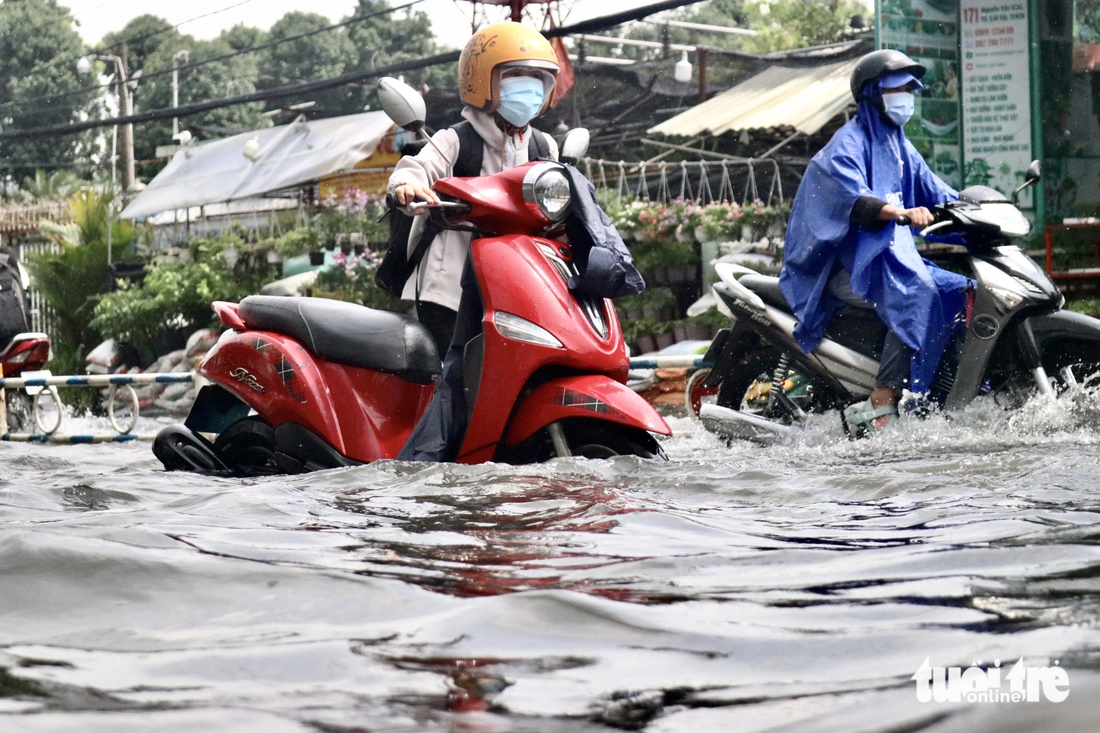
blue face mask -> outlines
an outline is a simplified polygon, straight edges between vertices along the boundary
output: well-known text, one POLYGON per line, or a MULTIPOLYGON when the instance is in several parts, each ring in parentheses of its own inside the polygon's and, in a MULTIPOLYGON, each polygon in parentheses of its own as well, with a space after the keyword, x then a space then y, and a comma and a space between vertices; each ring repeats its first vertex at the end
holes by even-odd
POLYGON ((517 76, 500 80, 500 101, 497 111, 506 121, 519 128, 526 126, 539 112, 542 108, 545 97, 544 85, 540 79, 526 76, 517 76))
POLYGON ((884 113, 897 127, 901 128, 911 119, 915 108, 915 98, 912 92, 897 92, 883 95, 884 113))

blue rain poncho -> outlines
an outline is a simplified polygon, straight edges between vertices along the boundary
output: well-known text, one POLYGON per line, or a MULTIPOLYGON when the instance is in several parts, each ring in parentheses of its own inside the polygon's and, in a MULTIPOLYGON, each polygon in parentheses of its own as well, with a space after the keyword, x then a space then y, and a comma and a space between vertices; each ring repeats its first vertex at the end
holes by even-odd
POLYGON ((918 255, 910 228, 889 222, 879 231, 871 231, 849 220, 858 198, 871 195, 901 208, 930 207, 958 198, 956 192, 933 174, 901 129, 883 121, 873 101, 861 98, 858 115, 838 131, 827 146, 812 158, 792 206, 779 285, 798 321, 794 334, 802 350, 809 353, 823 338, 828 320, 842 302, 826 291, 826 284, 839 266, 851 274, 851 290, 872 304, 885 324, 914 351, 910 367, 910 389, 916 393, 927 392, 951 333, 952 323, 964 304, 967 278, 940 268, 918 255))

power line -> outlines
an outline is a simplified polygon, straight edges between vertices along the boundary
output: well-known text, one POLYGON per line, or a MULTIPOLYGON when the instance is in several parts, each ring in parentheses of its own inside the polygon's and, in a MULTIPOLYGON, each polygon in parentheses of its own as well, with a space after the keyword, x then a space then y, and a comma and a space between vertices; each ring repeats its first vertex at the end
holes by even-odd
MULTIPOLYGON (((404 4, 353 17, 341 22, 285 38, 277 39, 258 45, 178 66, 175 70, 180 72, 263 50, 282 44, 294 41, 411 7, 424 0, 413 0, 404 4)), ((32 102, 46 100, 50 102, 111 87, 114 83, 105 83, 54 95, 43 95, 22 100, 14 100, 0 104, 0 110, 15 105, 27 104, 32 102)), ((142 81, 173 73, 173 67, 166 67, 142 74, 142 81)), ((26 116, 47 109, 48 105, 19 110, 12 113, 12 117, 26 116)))
MULTIPOLYGON (((34 128, 0 131, 0 140, 34 139, 75 133, 90 129, 121 124, 146 122, 173 117, 183 117, 225 107, 326 90, 387 75, 456 62, 461 54, 458 50, 393 64, 366 71, 358 71, 338 76, 297 83, 237 96, 195 102, 173 108, 163 108, 127 116, 34 128)), ((551 29, 542 34, 549 38, 603 30, 659 12, 693 4, 701 0, 665 0, 657 3, 599 18, 592 19, 569 26, 551 29)))
POLYGON ((262 101, 334 88, 380 76, 455 62, 459 57, 458 50, 420 59, 388 65, 371 71, 354 73, 304 82, 300 82, 257 92, 218 99, 212 99, 120 117, 24 129, 0 131, 0 139, 11 140, 49 137, 80 132, 90 129, 121 124, 146 122, 173 117, 183 117, 225 107, 262 101))
MULTIPOLYGON (((236 4, 216 10, 188 19, 169 27, 123 39, 116 43, 120 44, 136 43, 177 29, 186 24, 224 12, 239 7, 253 0, 242 0, 236 4)), ((49 67, 64 61, 74 62, 79 60, 82 56, 70 57, 56 57, 43 64, 37 69, 21 76, 8 78, 8 83, 25 79, 41 72, 42 68, 49 67)))

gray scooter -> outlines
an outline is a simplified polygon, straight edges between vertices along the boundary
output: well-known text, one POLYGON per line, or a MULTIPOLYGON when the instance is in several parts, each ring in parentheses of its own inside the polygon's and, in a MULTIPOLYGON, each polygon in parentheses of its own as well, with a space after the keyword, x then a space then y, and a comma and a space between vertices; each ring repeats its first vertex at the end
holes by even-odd
MULTIPOLYGON (((991 394, 1007 407, 1016 407, 1036 390, 1054 398, 1064 388, 1084 381, 1100 372, 1100 320, 1062 309, 1065 298, 1043 270, 1012 240, 1028 235, 1031 225, 1015 205, 1019 192, 1041 179, 1039 160, 1030 165, 1024 184, 1009 198, 986 186, 972 186, 960 192, 959 200, 935 208, 936 222, 920 233, 927 241, 958 245, 960 263, 978 283, 966 310, 960 317, 958 335, 948 347, 929 393, 930 401, 949 411, 962 409, 981 394, 991 394)), ((719 332, 704 359, 715 365, 701 387, 718 389, 717 404, 704 404, 699 414, 706 428, 728 437, 772 441, 811 413, 839 409, 866 398, 873 389, 886 328, 869 304, 846 305, 835 313, 819 346, 806 355, 792 337, 796 322, 775 278, 763 276, 737 265, 719 264, 715 292, 733 314, 730 328, 719 332)))

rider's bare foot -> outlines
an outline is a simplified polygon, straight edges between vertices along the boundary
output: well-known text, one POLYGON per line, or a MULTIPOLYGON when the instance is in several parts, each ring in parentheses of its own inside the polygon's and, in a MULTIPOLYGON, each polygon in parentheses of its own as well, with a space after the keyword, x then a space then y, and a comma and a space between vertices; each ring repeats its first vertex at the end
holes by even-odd
MULTIPOLYGON (((876 387, 872 392, 870 396, 871 407, 875 409, 886 406, 896 406, 900 398, 900 393, 892 388, 884 387, 876 387)), ((889 425, 893 416, 888 414, 880 416, 873 421, 876 431, 881 430, 889 425)))

